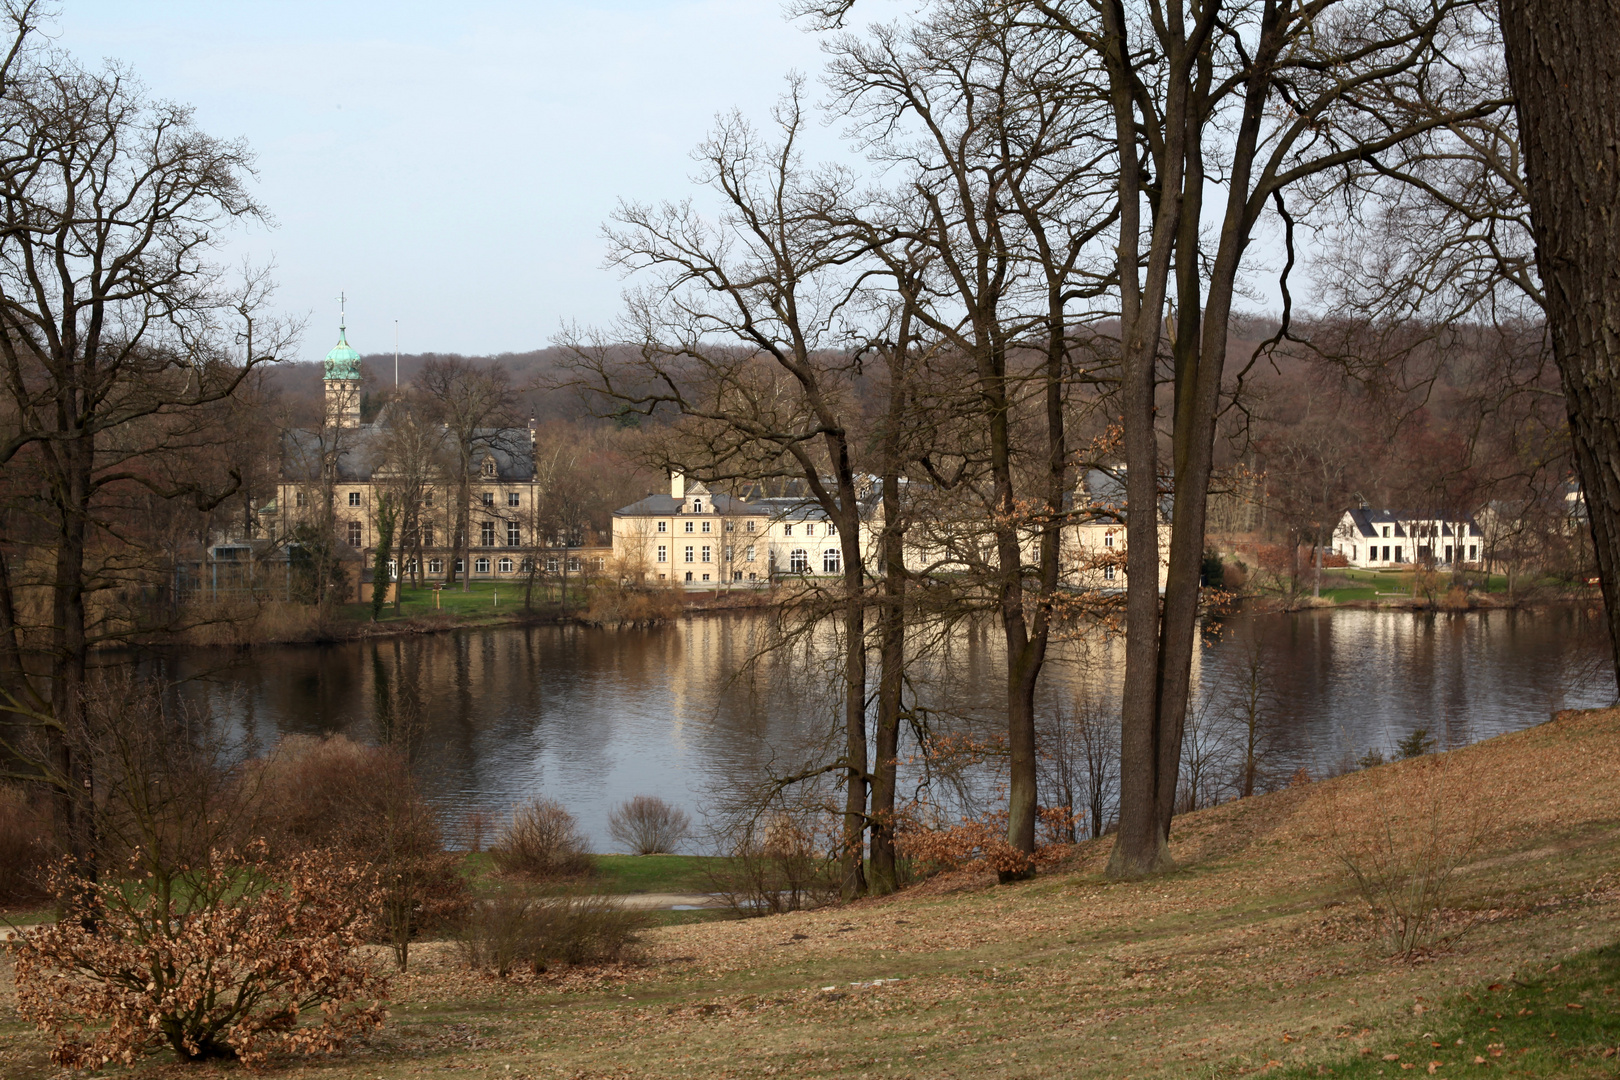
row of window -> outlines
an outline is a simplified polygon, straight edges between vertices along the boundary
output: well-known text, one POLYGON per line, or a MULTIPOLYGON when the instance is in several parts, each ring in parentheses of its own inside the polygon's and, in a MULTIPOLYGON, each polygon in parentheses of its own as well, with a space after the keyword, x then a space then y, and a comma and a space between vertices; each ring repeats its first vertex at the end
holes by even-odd
MULTIPOLYGON (((1404 549, 1403 545, 1382 546, 1382 556, 1378 545, 1370 545, 1367 549, 1367 561, 1379 561, 1400 563, 1404 562, 1404 549)), ((1445 545, 1445 561, 1450 562, 1463 551, 1460 546, 1445 545)), ((1478 559, 1478 544, 1471 544, 1466 546, 1466 556, 1464 561, 1472 562, 1478 559)), ((1359 547, 1351 545, 1349 555, 1350 559, 1359 561, 1359 547)), ((1420 548, 1419 553, 1420 558, 1427 557, 1428 548, 1420 548)))
MULTIPOLYGON (((497 531, 496 522, 480 522, 480 547, 497 547, 497 531)), ((512 547, 522 546, 522 528, 517 522, 507 522, 505 534, 505 546, 512 547)), ((347 523, 347 538, 351 546, 360 547, 363 543, 363 525, 359 522, 352 521, 347 523)), ((421 545, 427 547, 435 546, 435 528, 431 525, 422 525, 420 529, 421 545)))
MULTIPOLYGON (((362 491, 348 491, 346 497, 347 505, 352 508, 362 506, 362 491)), ((295 507, 305 509, 308 505, 308 493, 302 489, 295 491, 295 507)), ((520 492, 507 492, 506 505, 512 508, 521 507, 520 492)), ((485 491, 481 493, 481 503, 486 507, 493 507, 495 503, 495 492, 485 491)), ((423 495, 423 506, 430 509, 434 506, 433 492, 429 491, 423 495)))
MULTIPOLYGON (((796 527, 803 530, 800 535, 811 537, 817 535, 816 529, 817 523, 812 522, 798 524, 783 524, 782 529, 783 536, 794 536, 796 527)), ((689 533, 698 532, 707 533, 712 532, 712 520, 706 520, 699 522, 687 519, 684 523, 684 532, 689 533)), ((829 521, 822 524, 822 536, 837 536, 836 526, 829 521)), ((656 532, 665 533, 669 531, 669 521, 661 520, 656 523, 656 532)), ((756 532, 756 521, 747 519, 744 523, 744 531, 748 533, 756 532)), ((727 532, 735 531, 735 521, 725 521, 725 528, 727 532)))
MULTIPOLYGON (((517 572, 528 574, 532 565, 529 559, 515 560, 506 556, 494 560, 482 556, 473 560, 474 574, 489 574, 493 565, 497 573, 506 574, 517 572)), ((550 556, 542 560, 543 571, 549 573, 558 573, 565 564, 569 573, 582 573, 583 561, 580 556, 569 556, 565 561, 556 556, 550 556)), ((426 560, 427 574, 431 576, 444 573, 446 560, 434 557, 426 560)), ((595 570, 602 571, 605 567, 605 557, 596 557, 590 560, 595 570)), ((404 571, 407 575, 415 569, 415 559, 407 559, 404 565, 404 571)), ((457 557, 454 561, 457 574, 464 572, 465 561, 457 557)))
MULTIPOLYGON (((794 549, 789 554, 789 570, 793 573, 808 573, 812 557, 806 549, 794 549)), ((699 562, 706 564, 713 562, 713 548, 704 544, 700 549, 687 545, 683 552, 685 564, 699 562)), ((827 549, 822 552, 822 573, 841 573, 842 565, 840 549, 827 549)), ((655 555, 657 564, 666 564, 669 560, 669 551, 667 545, 657 545, 655 555)), ((748 546, 744 551, 744 562, 753 563, 756 559, 756 547, 748 546)), ((735 548, 728 546, 724 550, 726 562, 733 561, 735 557, 735 548)), ((739 575, 733 580, 743 580, 739 575)))
MULTIPOLYGON (((732 581, 741 583, 744 579, 744 571, 737 570, 732 572, 732 581)), ((697 579, 692 571, 685 571, 684 581, 688 583, 694 583, 697 579)), ((750 571, 746 576, 748 581, 758 581, 758 574, 750 571)), ((701 573, 701 582, 711 582, 711 573, 701 573)), ((658 581, 666 580, 666 575, 658 574, 658 581)))

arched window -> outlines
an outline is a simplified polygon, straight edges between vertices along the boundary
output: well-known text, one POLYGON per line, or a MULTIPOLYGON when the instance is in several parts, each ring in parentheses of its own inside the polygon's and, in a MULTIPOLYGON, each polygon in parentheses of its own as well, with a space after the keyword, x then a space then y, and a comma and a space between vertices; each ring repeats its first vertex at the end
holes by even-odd
POLYGON ((809 559, 808 552, 804 549, 793 549, 789 556, 789 573, 802 574, 808 572, 809 559))
POLYGON ((490 570, 490 560, 485 557, 480 557, 474 561, 475 573, 484 574, 488 574, 490 570))
POLYGON ((823 551, 823 572, 827 574, 841 573, 841 553, 839 549, 831 548, 823 551))
POLYGON ((491 478, 496 476, 496 465, 495 460, 491 457, 486 457, 482 464, 482 476, 491 478))
POLYGON ((514 564, 512 559, 504 557, 498 560, 497 566, 500 573, 512 573, 514 569, 514 564))

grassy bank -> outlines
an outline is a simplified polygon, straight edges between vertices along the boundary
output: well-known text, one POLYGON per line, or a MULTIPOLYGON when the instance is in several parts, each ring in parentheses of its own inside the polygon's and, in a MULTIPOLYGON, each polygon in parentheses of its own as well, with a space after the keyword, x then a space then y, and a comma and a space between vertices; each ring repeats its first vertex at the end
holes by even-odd
MULTIPOLYGON (((594 892, 615 895, 646 893, 699 894, 714 891, 708 867, 723 861, 715 857, 676 854, 639 856, 615 854, 591 855, 591 872, 576 881, 577 887, 594 892)), ((509 885, 496 872, 492 857, 486 852, 467 854, 467 875, 474 894, 485 895, 499 891, 509 885)))
MULTIPOLYGON (((468 975, 450 945, 423 945, 409 974, 395 979, 393 1019, 378 1037, 341 1058, 273 1063, 269 1075, 388 1079, 450 1073, 520 1077, 809 1076, 958 1077, 1149 1077, 1493 1075, 1591 1077, 1620 1075, 1614 1050, 1620 975, 1613 950, 1620 907, 1620 711, 1583 713, 1446 754, 1382 767, 1178 817, 1171 847, 1183 869, 1160 879, 1124 884, 1103 879, 1107 842, 1080 846, 1063 866, 1031 882, 998 888, 989 875, 962 871, 888 899, 768 918, 657 928, 644 934, 642 962, 611 970, 561 972, 518 983, 468 975), (1343 870, 1341 841, 1422 820, 1432 804, 1443 821, 1478 832, 1446 909, 1443 938, 1412 960, 1389 958, 1343 870), (1428 803, 1442 779, 1448 798, 1428 803)), ((50 1076, 46 1043, 0 1004, 0 1075, 21 1080, 50 1076)), ((137 1077, 194 1075, 157 1061, 132 1070, 137 1077)))
MULTIPOLYGON (((1310 570, 1303 572, 1297 592, 1288 592, 1285 582, 1265 585, 1245 595, 1263 601, 1314 606, 1404 607, 1455 602, 1455 597, 1447 597, 1452 587, 1451 574, 1441 574, 1428 591, 1414 592, 1415 568, 1409 565, 1399 569, 1367 570, 1348 568, 1324 569, 1320 597, 1312 596, 1310 570)), ((1470 575, 1468 582, 1468 605, 1499 607, 1512 603, 1584 600, 1596 597, 1596 590, 1557 578, 1519 582, 1513 596, 1509 597, 1507 577, 1500 575, 1470 575)))

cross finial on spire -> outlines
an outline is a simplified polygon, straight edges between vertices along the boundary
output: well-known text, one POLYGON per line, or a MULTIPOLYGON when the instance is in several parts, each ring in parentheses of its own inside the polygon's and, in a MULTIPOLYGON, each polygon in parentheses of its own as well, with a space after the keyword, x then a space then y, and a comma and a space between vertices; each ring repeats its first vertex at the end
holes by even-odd
POLYGON ((346 332, 346 292, 340 291, 339 301, 340 303, 340 332, 346 332))

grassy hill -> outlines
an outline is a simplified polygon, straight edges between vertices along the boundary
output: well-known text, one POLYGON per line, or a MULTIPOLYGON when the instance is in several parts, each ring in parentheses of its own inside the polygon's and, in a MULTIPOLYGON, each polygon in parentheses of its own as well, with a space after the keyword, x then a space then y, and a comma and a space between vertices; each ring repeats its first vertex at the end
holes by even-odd
MULTIPOLYGON (((470 1074, 501 1077, 780 1076, 962 1077, 1493 1076, 1620 1076, 1620 953, 1610 947, 1620 935, 1620 710, 1564 714, 1551 723, 1466 748, 1218 807, 1178 819, 1171 847, 1184 869, 1160 880, 1118 884, 1101 878, 1108 842, 1082 846, 1066 864, 1033 882, 1003 888, 970 871, 938 878, 893 898, 771 918, 666 927, 647 932, 642 964, 503 983, 462 972, 449 945, 424 946, 409 975, 396 980, 394 1017, 379 1037, 339 1059, 281 1063, 269 1072, 340 1078, 470 1074), (1411 958, 1391 959, 1345 871, 1344 855, 1367 867, 1382 837, 1396 837, 1398 852, 1465 849, 1435 939, 1411 958)), ((0 1015, 0 1076, 48 1077, 45 1039, 22 1028, 7 1005, 0 1015)), ((192 1075, 157 1061, 135 1075, 192 1075)))

